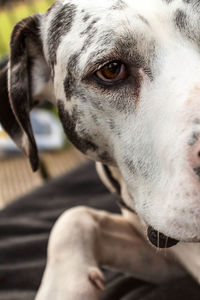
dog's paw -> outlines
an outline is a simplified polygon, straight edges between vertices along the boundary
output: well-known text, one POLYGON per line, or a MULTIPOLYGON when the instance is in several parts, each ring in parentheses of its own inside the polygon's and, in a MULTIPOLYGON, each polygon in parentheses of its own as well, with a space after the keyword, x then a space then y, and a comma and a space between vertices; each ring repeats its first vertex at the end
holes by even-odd
POLYGON ((91 267, 89 270, 89 279, 92 283, 98 290, 103 291, 104 289, 105 279, 103 273, 96 267, 91 267))
POLYGON ((39 290, 35 300, 98 300, 101 293, 104 289, 104 276, 98 267, 92 266, 78 269, 74 267, 72 270, 66 269, 66 273, 59 270, 57 272, 56 268, 47 268, 39 290))

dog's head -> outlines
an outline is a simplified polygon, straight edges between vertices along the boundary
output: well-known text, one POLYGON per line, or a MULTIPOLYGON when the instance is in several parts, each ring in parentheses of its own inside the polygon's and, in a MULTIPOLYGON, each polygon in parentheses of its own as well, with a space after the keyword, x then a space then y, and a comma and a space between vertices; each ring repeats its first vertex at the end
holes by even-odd
POLYGON ((200 235, 200 32, 200 1, 134 0, 73 0, 69 1, 59 0, 44 14, 26 19, 15 26, 11 40, 11 52, 9 64, 0 77, 1 98, 6 99, 6 76, 8 68, 8 85, 10 102, 2 103, 0 121, 16 142, 30 158, 33 169, 38 168, 37 150, 29 117, 30 110, 41 100, 48 99, 57 105, 61 121, 67 135, 77 148, 94 160, 118 167, 126 183, 130 196, 134 200, 131 204, 145 223, 173 238, 186 241, 200 241, 200 235))

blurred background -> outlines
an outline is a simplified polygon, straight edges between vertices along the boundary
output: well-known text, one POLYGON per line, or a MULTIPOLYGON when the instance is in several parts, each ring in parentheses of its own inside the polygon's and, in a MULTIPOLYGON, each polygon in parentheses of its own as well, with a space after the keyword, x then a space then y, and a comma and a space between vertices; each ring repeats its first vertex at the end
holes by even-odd
MULTIPOLYGON (((31 113, 31 118, 37 144, 40 151, 40 170, 34 173, 31 170, 28 160, 24 158, 17 148, 0 125, 0 208, 2 208, 7 204, 37 187, 41 185, 46 181, 54 177, 59 176, 75 167, 79 164, 85 161, 84 156, 71 145, 65 136, 57 116, 57 111, 50 103, 45 103, 31 113)), ((0 0, 0 69, 6 65, 9 52, 9 42, 12 29, 17 22, 26 17, 41 12, 45 12, 54 1, 52 0, 0 0)))

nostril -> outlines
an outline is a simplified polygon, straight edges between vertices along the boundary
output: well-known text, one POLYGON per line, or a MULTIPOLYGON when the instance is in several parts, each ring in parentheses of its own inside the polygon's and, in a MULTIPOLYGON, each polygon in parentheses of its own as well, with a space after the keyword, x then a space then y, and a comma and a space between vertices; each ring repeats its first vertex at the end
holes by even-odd
POLYGON ((193 169, 196 175, 200 178, 200 167, 196 168, 193 169))
POLYGON ((200 179, 200 140, 199 142, 192 146, 193 147, 189 150, 188 154, 189 162, 191 166, 194 171, 199 177, 200 179))

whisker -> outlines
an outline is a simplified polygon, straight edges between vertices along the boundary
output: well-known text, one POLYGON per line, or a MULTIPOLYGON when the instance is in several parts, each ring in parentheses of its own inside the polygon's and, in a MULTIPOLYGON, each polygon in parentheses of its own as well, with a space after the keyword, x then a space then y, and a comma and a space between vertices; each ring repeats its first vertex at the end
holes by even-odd
POLYGON ((157 246, 159 250, 160 246, 159 248, 160 243, 160 239, 159 241, 160 234, 158 230, 157 232, 157 246))
POLYGON ((168 235, 165 242, 164 252, 165 258, 167 255, 167 247, 168 239, 168 235))

